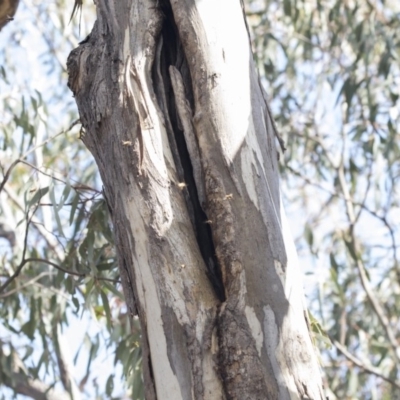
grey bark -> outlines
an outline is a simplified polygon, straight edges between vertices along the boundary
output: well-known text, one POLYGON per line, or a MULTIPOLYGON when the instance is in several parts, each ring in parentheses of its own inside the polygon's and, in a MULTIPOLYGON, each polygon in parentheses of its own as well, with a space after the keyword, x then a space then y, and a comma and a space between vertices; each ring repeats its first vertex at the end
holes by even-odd
POLYGON ((75 96, 85 133, 82 139, 94 156, 100 171, 113 222, 125 296, 132 317, 138 312, 143 332, 143 362, 146 399, 324 399, 320 375, 304 316, 303 298, 296 256, 281 206, 274 127, 254 65, 241 0, 135 0, 97 0, 97 21, 89 38, 71 53, 68 61, 69 85, 75 96))

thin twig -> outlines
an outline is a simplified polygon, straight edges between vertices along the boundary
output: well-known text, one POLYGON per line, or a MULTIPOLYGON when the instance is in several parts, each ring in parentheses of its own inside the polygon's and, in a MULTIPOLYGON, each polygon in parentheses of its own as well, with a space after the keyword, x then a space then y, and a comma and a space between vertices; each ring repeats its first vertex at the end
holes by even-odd
POLYGON ((50 137, 39 144, 35 146, 30 149, 11 164, 9 168, 8 168, 0 185, 0 194, 3 189, 9 178, 12 171, 18 163, 23 162, 23 161, 26 157, 37 149, 43 146, 57 137, 69 131, 76 125, 80 122, 79 118, 78 120, 76 120, 71 124, 67 130, 64 130, 60 132, 55 135, 50 137))
POLYGON ((85 273, 81 273, 69 270, 66 269, 57 264, 45 259, 37 258, 27 258, 25 261, 26 263, 31 262, 37 262, 44 263, 53 267, 61 271, 70 275, 81 277, 85 277, 86 275, 85 273))
POLYGON ((350 240, 349 244, 353 250, 351 255, 354 260, 358 271, 362 286, 372 307, 376 314, 386 334, 394 354, 398 361, 400 361, 400 351, 399 344, 387 318, 383 308, 371 287, 363 261, 361 260, 358 242, 354 230, 356 219, 353 200, 350 193, 345 177, 343 164, 341 164, 337 170, 339 182, 345 200, 346 212, 350 226, 349 230, 350 240))
MULTIPOLYGON (((365 205, 367 200, 368 195, 371 187, 371 180, 373 168, 373 162, 371 158, 368 167, 368 173, 366 178, 367 182, 367 186, 364 194, 363 199, 361 202, 362 205, 365 205)), ((364 208, 364 207, 361 206, 355 218, 355 223, 358 221, 364 208)))
POLYGON ((29 280, 20 286, 13 289, 3 294, 0 294, 0 298, 5 298, 21 290, 22 289, 27 287, 39 280, 43 277, 45 276, 52 275, 52 273, 50 272, 43 272, 41 273, 35 277, 29 280))
MULTIPOLYGON (((26 165, 35 170, 41 174, 51 178, 66 185, 67 183, 66 181, 60 178, 55 177, 54 174, 50 174, 44 171, 38 167, 24 160, 20 160, 18 161, 26 165)), ((84 184, 77 182, 79 184, 75 185, 71 185, 71 187, 75 190, 83 190, 95 192, 96 194, 100 194, 102 192, 95 189, 93 188, 84 184)))
POLYGON ((330 339, 332 342, 337 349, 351 362, 355 365, 362 369, 366 372, 374 375, 389 383, 395 387, 399 389, 400 389, 400 383, 392 380, 384 375, 376 368, 372 366, 368 366, 366 365, 360 360, 349 352, 345 347, 335 340, 330 339))
MULTIPOLYGON (((39 233, 46 242, 49 248, 53 250, 56 254, 59 259, 63 259, 64 251, 59 246, 59 245, 51 233, 47 231, 37 218, 33 217, 32 220, 32 225, 39 233)), ((25 212, 24 206, 20 202, 16 194, 8 184, 4 189, 7 194, 14 203, 19 210, 25 212)))
MULTIPOLYGON (((391 246, 393 253, 396 266, 398 265, 397 250, 397 245, 393 229, 388 222, 385 216, 380 216, 374 211, 370 209, 362 202, 357 202, 352 199, 353 205, 359 207, 367 212, 382 222, 388 230, 391 238, 391 242, 392 242, 391 246)), ((345 200, 344 196, 337 192, 333 192, 327 188, 318 183, 313 181, 299 172, 294 169, 289 165, 285 167, 292 173, 301 179, 308 184, 313 186, 323 191, 333 197, 337 198, 341 200, 345 200)))
MULTIPOLYGON (((52 262, 48 260, 39 258, 29 258, 24 261, 29 262, 41 262, 49 265, 67 274, 82 277, 92 276, 85 273, 81 273, 68 270, 64 268, 59 265, 52 262)), ((120 283, 120 281, 116 279, 107 278, 103 277, 99 277, 95 276, 94 279, 102 281, 106 281, 114 283, 120 283)))
POLYGON ((3 189, 5 185, 8 180, 11 173, 13 169, 20 161, 20 159, 18 159, 14 161, 7 170, 5 174, 4 175, 3 180, 0 185, 0 194, 3 189))
MULTIPOLYGON (((30 262, 39 262, 44 263, 53 267, 67 274, 84 278, 84 277, 91 276, 85 273, 81 273, 65 269, 59 265, 48 260, 39 258, 24 258, 23 260, 17 268, 15 272, 0 288, 0 293, 19 275, 24 265, 30 262)), ((106 281, 114 283, 120 283, 119 279, 114 279, 103 277, 99 277, 95 276, 94 279, 100 281, 106 281)), ((5 295, 0 295, 1 298, 5 295)))
POLYGON ((26 262, 25 261, 25 257, 27 248, 27 244, 29 228, 32 218, 37 208, 35 208, 35 209, 32 213, 31 217, 29 217, 29 211, 26 217, 27 222, 26 227, 24 240, 24 244, 21 261, 19 265, 16 269, 14 273, 4 284, 0 286, 0 293, 4 291, 4 290, 20 273, 26 262))
MULTIPOLYGON (((364 209, 372 215, 383 222, 388 229, 392 240, 392 248, 395 257, 397 253, 397 248, 393 231, 385 217, 381 217, 371 210, 367 208, 365 204, 356 202, 354 200, 350 195, 345 178, 343 167, 342 163, 337 169, 338 173, 339 183, 342 190, 342 194, 334 193, 317 183, 313 182, 308 178, 303 176, 288 165, 289 170, 301 178, 306 182, 344 201, 346 206, 346 210, 351 228, 349 230, 350 238, 350 242, 355 254, 359 254, 357 242, 354 230, 354 225, 356 221, 354 206, 358 206, 364 209)), ((360 278, 362 286, 372 307, 384 329, 392 350, 396 358, 400 361, 400 348, 395 335, 386 316, 383 308, 374 293, 370 285, 365 267, 362 261, 359 257, 356 257, 355 262, 360 278)), ((397 257, 395 261, 397 264, 397 257)))

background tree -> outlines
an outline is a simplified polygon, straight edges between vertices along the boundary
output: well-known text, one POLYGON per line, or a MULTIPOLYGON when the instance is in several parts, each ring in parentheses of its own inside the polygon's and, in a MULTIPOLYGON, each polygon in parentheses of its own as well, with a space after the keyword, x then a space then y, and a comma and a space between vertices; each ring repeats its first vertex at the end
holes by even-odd
MULTIPOLYGON (((10 22, 1 32, 1 144, 1 233, 1 322, 0 326, 1 354, 1 383, 20 393, 34 398, 69 399, 68 391, 76 398, 102 398, 124 393, 126 389, 120 383, 122 374, 126 373, 131 379, 140 379, 140 374, 132 376, 131 372, 140 364, 139 330, 134 336, 128 328, 128 321, 119 286, 108 216, 96 170, 90 156, 78 139, 79 130, 74 102, 66 86, 66 58, 71 48, 78 45, 79 25, 68 25, 71 11, 63 2, 22 2, 14 21, 10 22), (124 358, 124 367, 120 362, 124 358)), ((88 7, 86 15, 82 15, 80 29, 82 35, 93 22, 93 13, 88 7)), ((11 393, 2 386, 0 396, 5 399, 11 398, 11 393)), ((141 385, 136 384, 131 396, 140 397, 141 385)))
POLYGON ((287 142, 285 181, 292 189, 288 204, 300 203, 302 208, 307 210, 307 221, 299 222, 304 228, 304 238, 297 246, 315 262, 310 272, 317 278, 318 288, 313 295, 312 311, 328 332, 337 351, 325 352, 325 371, 329 380, 329 386, 337 398, 397 398, 399 391, 398 295, 399 286, 398 243, 398 213, 399 199, 397 189, 399 162, 399 65, 399 6, 398 2, 362 1, 347 2, 325 1, 284 2, 284 7, 279 8, 272 2, 253 2, 255 8, 251 16, 260 68, 264 69, 268 89, 277 118, 287 142))
MULTIPOLYGON (((306 289, 313 314, 333 340, 334 346, 330 348, 316 321, 312 321, 316 344, 320 345, 330 399, 396 399, 399 384, 396 358, 398 330, 396 319, 398 304, 397 224, 398 194, 395 189, 398 176, 398 53, 399 4, 395 1, 375 2, 361 0, 352 2, 304 1, 295 3, 289 0, 282 4, 274 1, 250 1, 246 4, 255 52, 274 116, 288 148, 284 160, 283 196, 304 269, 308 272, 306 289), (346 209, 355 208, 356 221, 351 224, 346 209), (360 278, 361 270, 366 271, 367 293, 360 278), (355 236, 358 252, 352 251, 351 235, 355 236), (341 162, 345 180, 339 180, 341 162)), ((112 282, 108 288, 100 278, 118 279, 113 251, 109 251, 109 229, 105 221, 107 210, 101 198, 101 186, 90 158, 78 141, 79 125, 60 135, 78 118, 71 99, 65 88, 65 61, 69 52, 90 30, 93 22, 90 7, 85 6, 81 19, 80 36, 77 24, 68 25, 71 10, 61 1, 25 2, 21 3, 17 16, 1 31, 0 128, 3 135, 0 159, 4 175, 13 164, 1 191, 1 229, 2 285, 6 282, 24 259, 40 257, 61 267, 71 268, 65 243, 78 250, 74 270, 87 276, 68 276, 46 263, 31 262, 24 264, 18 276, 2 293, 1 319, 2 367, 1 382, 22 393, 22 387, 39 390, 55 384, 54 391, 65 394, 58 368, 53 325, 61 325, 74 356, 77 350, 74 341, 82 326, 76 324, 74 315, 104 323, 104 329, 91 325, 70 374, 86 396, 102 398, 124 392, 119 383, 125 381, 133 398, 140 398, 140 371, 140 349, 134 347, 129 339, 126 312, 112 282), (98 377, 97 359, 103 361, 108 353, 117 365, 98 377), (25 258, 22 253, 28 209, 36 214, 29 225, 25 258), (54 137, 27 155, 27 163, 12 164, 34 146, 54 137), (64 184, 69 181, 71 188, 63 203, 64 184), (58 230, 57 214, 63 231, 64 238, 58 230), (83 184, 96 190, 83 191, 83 184), (39 170, 49 174, 45 181, 39 170), (112 336, 106 333, 112 324, 112 336), (8 378, 13 371, 14 381, 8 378)), ((11 395, 2 388, 0 393, 6 400, 11 395)))

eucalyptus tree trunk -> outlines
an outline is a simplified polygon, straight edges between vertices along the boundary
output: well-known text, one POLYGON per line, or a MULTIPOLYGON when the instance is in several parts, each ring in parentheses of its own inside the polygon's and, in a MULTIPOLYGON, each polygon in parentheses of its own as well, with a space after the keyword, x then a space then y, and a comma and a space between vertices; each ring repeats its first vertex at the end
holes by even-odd
POLYGON ((91 34, 68 58, 69 85, 76 98, 84 131, 83 140, 94 156, 100 171, 114 227, 122 281, 128 308, 132 317, 139 314, 143 336, 143 369, 146 399, 172 400, 203 399, 324 399, 320 375, 307 327, 296 255, 281 206, 274 125, 255 69, 241 0, 97 0, 97 21, 91 34))

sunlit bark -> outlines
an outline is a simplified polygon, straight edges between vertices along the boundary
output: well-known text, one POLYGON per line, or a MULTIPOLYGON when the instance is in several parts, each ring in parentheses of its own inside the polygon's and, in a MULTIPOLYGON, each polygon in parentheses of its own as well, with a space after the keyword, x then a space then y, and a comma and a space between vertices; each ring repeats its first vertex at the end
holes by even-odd
POLYGON ((163 400, 196 399, 323 399, 320 374, 307 328, 296 254, 281 207, 275 131, 253 61, 242 6, 240 0, 159 0, 113 1, 97 0, 97 23, 90 37, 70 54, 68 63, 70 87, 76 98, 84 131, 83 140, 94 156, 100 171, 115 231, 122 280, 128 308, 132 317, 138 312, 143 332, 143 362, 146 398, 163 400))

